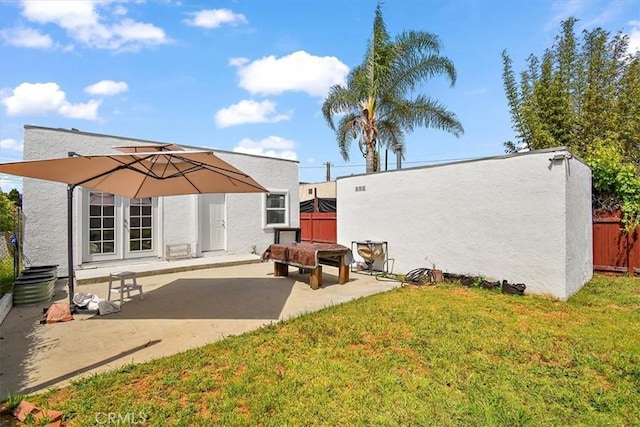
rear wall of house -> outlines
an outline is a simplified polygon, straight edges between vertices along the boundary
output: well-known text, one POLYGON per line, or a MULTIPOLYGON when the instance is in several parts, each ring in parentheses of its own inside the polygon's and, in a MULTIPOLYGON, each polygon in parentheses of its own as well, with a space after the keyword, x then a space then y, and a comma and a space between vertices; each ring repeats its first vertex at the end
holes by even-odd
MULTIPOLYGON (((25 216, 25 237, 24 248, 26 256, 33 264, 58 264, 60 275, 67 275, 67 193, 65 184, 25 178, 23 182, 23 204, 25 216)), ((69 151, 75 151, 83 155, 115 154, 121 153, 113 148, 119 146, 153 144, 158 142, 32 126, 25 126, 24 141, 24 160, 67 157, 69 151)), ((245 194, 228 194, 226 202, 226 250, 221 254, 249 254, 254 246, 261 253, 273 240, 273 229, 263 227, 264 195, 260 193, 245 194)), ((289 196, 289 226, 299 227, 298 163, 292 161, 221 151, 216 151, 216 155, 248 174, 267 189, 274 191, 286 191, 289 196)), ((191 243, 194 251, 198 246, 199 235, 198 212, 199 204, 196 195, 159 197, 159 212, 161 219, 158 253, 158 257, 163 257, 164 245, 174 243, 191 243)), ((76 189, 74 197, 74 265, 82 264, 82 222, 80 189, 76 189)))
MULTIPOLYGON (((273 228, 263 228, 263 214, 265 210, 262 194, 227 194, 228 235, 234 238, 227 238, 227 253, 250 253, 254 247, 261 254, 268 246, 274 242, 274 233, 273 228)), ((299 227, 299 174, 298 163, 271 158, 252 156, 229 152, 216 152, 220 158, 237 167, 252 177, 270 191, 287 193, 288 201, 288 227, 299 227)))
MULTIPOLYGON (((433 266, 446 272, 484 276, 492 279, 527 284, 527 292, 552 295, 564 300, 578 290, 591 276, 591 177, 589 168, 577 159, 550 161, 555 152, 547 150, 458 163, 341 178, 337 179, 338 211, 338 242, 351 247, 352 241, 370 240, 387 241, 390 257, 395 259, 394 273, 405 273, 416 268, 433 266)), ((567 153, 563 148, 558 153, 567 153)))

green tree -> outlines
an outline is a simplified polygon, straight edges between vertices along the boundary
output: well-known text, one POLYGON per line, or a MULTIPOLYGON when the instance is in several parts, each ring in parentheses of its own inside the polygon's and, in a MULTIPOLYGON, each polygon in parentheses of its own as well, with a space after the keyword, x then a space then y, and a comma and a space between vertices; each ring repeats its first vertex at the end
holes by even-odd
POLYGON ((12 231, 14 224, 14 205, 4 192, 0 191, 0 232, 5 232, 12 231))
POLYGON ((14 189, 10 190, 8 194, 7 195, 8 199, 16 206, 21 207, 22 205, 22 197, 18 190, 14 188, 14 189))
POLYGON ((413 95, 419 85, 436 76, 445 75, 454 86, 456 79, 456 72, 452 61, 440 55, 441 43, 436 35, 421 31, 405 31, 392 39, 385 28, 380 4, 376 8, 372 35, 362 64, 351 70, 345 86, 336 85, 331 88, 322 108, 323 114, 328 124, 336 133, 338 146, 344 159, 349 161, 349 150, 353 140, 357 140, 361 151, 366 159, 366 173, 377 171, 376 155, 381 147, 387 147, 403 159, 405 152, 405 133, 411 132, 417 127, 431 127, 446 131, 458 136, 463 133, 463 128, 455 115, 438 102, 422 94, 413 95), (342 114, 336 126, 333 118, 342 114))
POLYGON ((581 44, 576 38, 574 29, 577 19, 571 18, 562 22, 562 28, 552 47, 546 50, 540 60, 534 55, 529 56, 525 70, 520 73, 520 82, 518 86, 511 59, 505 50, 502 54, 504 86, 516 140, 505 142, 506 152, 513 152, 523 148, 534 149, 567 146, 590 165, 593 171, 593 179, 595 208, 612 209, 618 207, 622 209, 627 228, 632 229, 640 225, 640 53, 628 54, 629 37, 620 33, 614 36, 600 28, 583 31, 581 44), (616 204, 602 205, 603 200, 610 201, 613 194, 616 204))

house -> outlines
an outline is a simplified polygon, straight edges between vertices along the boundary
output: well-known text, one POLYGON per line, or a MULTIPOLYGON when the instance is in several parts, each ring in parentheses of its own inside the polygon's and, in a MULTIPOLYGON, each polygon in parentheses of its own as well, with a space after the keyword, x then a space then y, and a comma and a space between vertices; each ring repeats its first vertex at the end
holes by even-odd
POLYGON ((435 268, 452 273, 479 276, 494 280, 506 280, 511 283, 525 283, 527 293, 546 294, 565 300, 578 291, 592 276, 592 239, 591 172, 589 167, 564 147, 459 162, 337 178, 337 241, 344 245, 367 240, 387 242, 389 257, 395 259, 394 272, 402 274, 417 268, 435 268))
MULTIPOLYGON (((263 250, 274 241, 274 227, 299 227, 299 177, 298 162, 293 161, 183 145, 184 150, 213 150, 217 156, 249 175, 270 191, 269 193, 229 194, 206 194, 137 199, 130 199, 76 187, 73 201, 74 235, 74 266, 82 269, 110 262, 152 261, 165 259, 168 245, 190 244, 191 255, 195 257, 256 253, 263 250)), ((54 182, 25 178, 23 184, 24 240, 24 254, 33 264, 57 264, 61 275, 67 274, 67 232, 66 185, 54 182)), ((70 130, 26 125, 24 129, 24 160, 31 160, 66 157, 71 150, 83 155, 115 154, 120 152, 113 147, 158 144, 160 142, 70 130)))

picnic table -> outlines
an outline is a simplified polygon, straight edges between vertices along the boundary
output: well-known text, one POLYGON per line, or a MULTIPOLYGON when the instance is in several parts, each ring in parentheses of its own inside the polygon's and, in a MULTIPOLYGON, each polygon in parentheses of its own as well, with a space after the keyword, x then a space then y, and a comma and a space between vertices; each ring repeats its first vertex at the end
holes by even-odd
POLYGON ((274 261, 274 276, 288 276, 288 267, 293 266, 298 267, 301 272, 308 270, 310 274, 310 285, 312 289, 317 289, 323 284, 322 275, 322 265, 330 265, 338 268, 339 272, 338 283, 343 284, 349 280, 349 267, 353 260, 351 249, 345 246, 337 244, 321 243, 295 242, 286 244, 271 244, 263 254, 261 259, 266 260, 270 259, 274 261))

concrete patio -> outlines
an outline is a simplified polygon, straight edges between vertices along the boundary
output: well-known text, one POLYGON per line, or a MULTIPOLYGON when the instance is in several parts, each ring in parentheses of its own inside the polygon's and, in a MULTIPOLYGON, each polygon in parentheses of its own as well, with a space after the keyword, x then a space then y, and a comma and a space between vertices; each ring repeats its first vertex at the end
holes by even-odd
MULTIPOLYGON (((14 307, 0 327, 0 401, 9 394, 31 393, 65 385, 70 380, 94 373, 113 369, 126 364, 142 362, 173 354, 258 328, 262 326, 358 298, 389 290, 400 285, 395 282, 377 281, 374 276, 352 273, 348 284, 338 285, 337 268, 325 267, 324 286, 316 291, 309 288, 309 275, 298 274, 297 269, 291 268, 289 277, 273 277, 273 263, 257 263, 254 255, 242 259, 210 258, 206 261, 195 261, 192 269, 174 262, 168 267, 180 269, 172 273, 155 262, 156 270, 146 264, 119 266, 115 269, 138 271, 138 283, 143 285, 145 299, 140 300, 136 291, 125 303, 121 312, 100 317, 89 311, 75 315, 73 322, 39 325, 43 311, 51 303, 14 307)), ((85 283, 77 287, 77 292, 89 292, 106 299, 108 286, 103 274, 108 270, 114 271, 114 265, 101 270, 79 272, 79 278, 85 283)), ((53 301, 67 302, 66 280, 60 280, 53 301)))

